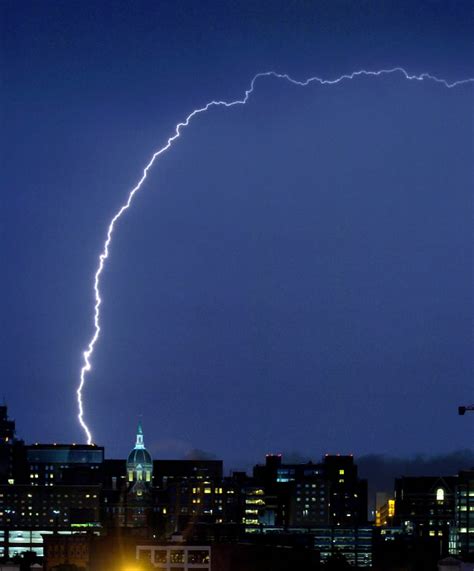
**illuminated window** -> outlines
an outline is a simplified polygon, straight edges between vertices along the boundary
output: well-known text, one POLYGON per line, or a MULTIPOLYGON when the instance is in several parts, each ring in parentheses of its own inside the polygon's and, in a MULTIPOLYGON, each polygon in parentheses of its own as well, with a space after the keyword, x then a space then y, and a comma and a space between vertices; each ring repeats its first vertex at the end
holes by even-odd
POLYGON ((393 499, 389 499, 388 502, 388 517, 393 517, 395 514, 395 502, 393 499))
POLYGON ((339 475, 344 475, 345 473, 344 469, 340 469, 339 471, 339 475))
POLYGON ((436 492, 436 497, 437 501, 444 501, 445 497, 445 494, 444 489, 440 488, 438 488, 436 492))

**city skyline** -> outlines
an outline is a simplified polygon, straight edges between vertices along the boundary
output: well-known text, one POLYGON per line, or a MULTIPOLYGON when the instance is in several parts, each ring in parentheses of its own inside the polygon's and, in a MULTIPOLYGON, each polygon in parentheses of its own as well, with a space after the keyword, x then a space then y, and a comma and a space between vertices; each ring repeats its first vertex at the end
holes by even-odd
MULTIPOLYGON (((453 475, 462 470, 468 470, 474 467, 474 451, 467 450, 455 450, 451 453, 432 456, 423 455, 395 457, 382 454, 355 455, 351 453, 347 454, 357 461, 360 477, 368 481, 368 501, 369 517, 374 519, 375 501, 376 494, 380 492, 391 493, 394 481, 400 477, 431 477, 437 474, 453 475)), ((265 458, 274 456, 281 458, 282 463, 297 464, 317 463, 329 456, 339 457, 346 455, 337 451, 316 452, 311 454, 303 454, 293 451, 282 452, 273 447, 259 457, 253 458, 248 457, 238 465, 232 465, 216 455, 201 448, 187 450, 182 454, 175 455, 171 454, 157 455, 152 451, 153 461, 176 462, 218 462, 222 464, 223 475, 230 476, 234 473, 243 472, 248 473, 265 458)), ((140 417, 136 422, 131 421, 129 427, 130 437, 126 444, 122 443, 120 448, 126 452, 121 455, 107 453, 108 449, 100 443, 92 444, 101 450, 105 460, 115 461, 124 461, 136 447, 137 430, 141 436, 143 446, 143 422, 140 417)), ((29 442, 23 440, 13 417, 8 414, 8 407, 4 406, 8 428, 7 432, 28 446, 58 446, 58 448, 65 448, 85 446, 84 444, 58 441, 47 444, 35 439, 29 442)))
POLYGON ((107 459, 104 448, 93 444, 25 443, 17 439, 15 422, 9 419, 7 407, 0 405, 0 562, 13 558, 17 563, 40 562, 46 571, 102 571, 106 568, 171 571, 173 564, 186 564, 184 571, 199 563, 201 571, 268 571, 287 571, 304 560, 308 570, 333 569, 331 562, 341 571, 352 567, 380 571, 406 570, 433 571, 437 562, 451 554, 472 562, 473 542, 474 468, 457 467, 454 473, 434 469, 432 473, 413 476, 403 473, 394 478, 386 489, 371 486, 361 472, 359 461, 351 455, 327 454, 318 461, 287 460, 280 454, 268 454, 249 471, 225 472, 222 460, 203 459, 171 460, 153 458, 147 448, 147 437, 140 420, 135 428, 135 444, 125 459, 107 459))

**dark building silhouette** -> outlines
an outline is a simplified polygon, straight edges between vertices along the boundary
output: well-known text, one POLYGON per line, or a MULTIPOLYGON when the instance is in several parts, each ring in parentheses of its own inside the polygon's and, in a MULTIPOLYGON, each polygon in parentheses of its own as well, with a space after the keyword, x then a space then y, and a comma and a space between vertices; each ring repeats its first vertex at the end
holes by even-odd
POLYGON ((6 405, 0 405, 0 438, 3 443, 8 443, 14 440, 15 434, 15 421, 8 418, 8 411, 6 405))
POLYGON ((222 480, 223 474, 223 462, 220 460, 156 460, 153 462, 154 478, 154 485, 162 488, 172 482, 178 482, 194 480, 222 480))
POLYGON ((26 453, 23 441, 16 438, 15 421, 8 418, 8 410, 6 405, 0 406, 0 484, 27 483, 26 468, 26 453))
POLYGON ((367 523, 367 480, 359 479, 357 467, 354 462, 353 455, 326 455, 323 462, 324 470, 324 477, 328 485, 330 497, 329 520, 332 525, 363 525, 367 523))
POLYGON ((393 520, 394 525, 399 525, 407 533, 417 538, 430 540, 439 544, 440 555, 448 553, 451 530, 454 528, 455 502, 455 491, 458 479, 456 476, 450 477, 437 477, 404 477, 395 479, 395 512, 393 520))
POLYGON ((357 467, 352 456, 334 455, 326 455, 322 463, 284 464, 281 455, 267 455, 265 465, 256 465, 253 472, 254 482, 260 484, 264 490, 264 515, 259 514, 259 522, 267 525, 286 526, 346 525, 353 526, 367 524, 367 481, 358 478, 357 467))

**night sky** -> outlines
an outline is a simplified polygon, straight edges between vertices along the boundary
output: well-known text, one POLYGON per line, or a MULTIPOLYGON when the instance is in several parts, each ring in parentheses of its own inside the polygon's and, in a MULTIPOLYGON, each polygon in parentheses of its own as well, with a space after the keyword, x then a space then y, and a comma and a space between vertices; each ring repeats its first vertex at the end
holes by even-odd
MULTIPOLYGON (((472 418, 457 416, 457 406, 474 401, 473 318, 473 85, 451 89, 429 82, 408 82, 400 74, 381 78, 362 78, 330 87, 299 88, 274 79, 261 80, 248 106, 214 110, 196 119, 171 151, 156 163, 132 209, 119 224, 103 280, 102 335, 85 392, 86 416, 97 443, 106 445, 108 457, 126 454, 133 444, 135 423, 142 414, 146 443, 155 458, 182 457, 197 448, 219 456, 230 469, 260 459, 265 452, 298 452, 318 458, 323 453, 439 454, 471 446, 472 418)), ((172 134, 176 123, 213 98, 240 99, 255 73, 272 69, 302 79, 314 75, 330 78, 356 70, 402 66, 412 73, 428 72, 451 81, 474 76, 473 2, 226 1, 40 2, 1 1, 1 282, 0 396, 5 398, 21 436, 28 441, 79 442, 85 438, 77 423, 75 398, 82 353, 92 333, 92 278, 110 218, 124 200, 151 156, 172 134)))

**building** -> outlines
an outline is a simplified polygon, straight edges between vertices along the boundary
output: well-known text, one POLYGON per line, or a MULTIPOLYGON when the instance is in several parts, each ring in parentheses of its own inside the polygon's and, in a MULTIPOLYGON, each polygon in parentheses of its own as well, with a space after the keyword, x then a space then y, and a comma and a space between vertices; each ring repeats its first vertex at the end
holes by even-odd
POLYGON ((4 403, 4 405, 0 405, 0 440, 5 443, 10 443, 14 440, 15 436, 15 421, 10 419, 9 420, 7 407, 4 403))
POLYGON ((158 571, 171 571, 178 568, 182 571, 189 571, 193 570, 200 571, 211 571, 211 546, 189 545, 179 544, 169 545, 161 544, 163 545, 140 545, 136 547, 136 559, 140 561, 150 562, 158 571))
POLYGON ((367 480, 359 479, 358 474, 358 470, 352 455, 338 455, 326 455, 323 462, 324 474, 325 481, 327 482, 330 496, 329 501, 329 523, 333 525, 352 526, 367 524, 367 480))
POLYGON ((143 546, 141 557, 148 552, 153 564, 164 563, 175 569, 188 565, 203 569, 214 556, 203 548, 201 556, 193 546, 223 546, 219 555, 223 562, 230 552, 250 566, 250 552, 265 562, 264 552, 277 567, 290 547, 302 550, 295 562, 313 559, 319 549, 324 549, 325 558, 344 549, 350 560, 362 565, 370 560, 371 542, 366 529, 367 499, 367 483, 360 479, 352 456, 327 456, 319 463, 284 463, 281 455, 266 455, 265 464, 255 466, 252 477, 241 471, 224 478, 222 460, 154 460, 145 445, 143 425, 138 423, 134 445, 126 460, 104 458, 104 448, 95 445, 61 444, 25 444, 15 439, 15 423, 8 418, 6 407, 0 411, 0 482, 0 557, 11 557, 31 550, 41 557, 45 553, 47 569, 60 565, 76 565, 99 571, 116 565, 110 551, 127 546, 124 562, 135 558, 135 545, 143 546), (180 549, 170 546, 170 538, 178 533, 183 539, 180 549), (167 552, 166 561, 156 560, 165 556, 159 550, 167 552), (235 551, 234 545, 247 544, 235 551), (152 545, 162 547, 151 550, 152 545))
POLYGON ((331 526, 319 527, 310 531, 314 536, 314 546, 320 553, 323 562, 337 555, 341 555, 349 564, 358 568, 372 568, 373 538, 373 530, 372 526, 343 526, 337 525, 331 526))
POLYGON ((371 525, 357 526, 324 525, 312 527, 260 528, 259 535, 253 534, 252 541, 257 544, 261 542, 260 538, 264 537, 267 544, 272 537, 274 545, 283 545, 310 548, 319 554, 322 563, 328 562, 331 558, 339 557, 351 565, 361 568, 371 568, 373 563, 374 529, 371 525))
POLYGON ((376 494, 376 499, 375 522, 376 527, 388 526, 392 526, 395 513, 395 501, 389 494, 380 492, 376 494))
POLYGON ((153 464, 154 468, 154 475, 153 482, 155 487, 164 488, 169 484, 176 481, 180 482, 194 480, 204 480, 221 481, 223 477, 223 462, 220 460, 155 460, 153 464))
POLYGON ((73 565, 80 569, 89 569, 91 562, 94 536, 86 533, 82 533, 71 535, 62 535, 57 534, 48 534, 44 536, 44 554, 45 560, 44 571, 49 571, 60 565, 73 565))
POLYGON ((39 556, 43 556, 43 536, 55 532, 70 534, 81 528, 100 528, 101 479, 100 470, 103 459, 103 449, 95 446, 81 446, 53 444, 23 446, 24 452, 20 466, 14 466, 17 476, 0 485, 0 534, 1 543, 0 552, 5 557, 12 557, 31 550, 39 556))
POLYGON ((281 526, 303 526, 312 527, 320 525, 347 525, 351 526, 365 525, 367 521, 367 481, 359 479, 356 465, 352 456, 338 455, 326 455, 321 463, 317 464, 312 462, 289 464, 283 463, 281 455, 267 455, 265 465, 256 465, 253 472, 254 480, 265 489, 265 506, 264 515, 259 514, 259 524, 281 526))
POLYGON ((227 499, 234 499, 234 490, 231 485, 224 485, 222 461, 212 460, 159 460, 154 462, 154 469, 155 473, 154 482, 156 514, 156 536, 165 539, 175 533, 183 533, 188 537, 194 536, 196 527, 200 527, 202 533, 202 526, 213 526, 226 522, 226 513, 227 499))
POLYGON ((446 554, 448 550, 448 545, 451 529, 454 525, 455 505, 455 489, 458 477, 404 477, 395 479, 395 513, 393 519, 393 524, 403 526, 405 532, 419 538, 427 538, 436 539, 440 544, 441 554, 446 554))
POLYGON ((126 516, 125 525, 136 528, 148 529, 152 525, 153 507, 154 503, 153 499, 152 486, 153 463, 151 455, 145 447, 142 425, 140 421, 137 428, 136 442, 127 459, 126 465, 128 490, 126 490, 125 503, 125 512, 126 516))
POLYGON ((455 490, 455 497, 454 501, 455 507, 455 527, 452 531, 450 545, 450 552, 456 555, 469 556, 474 553, 474 469, 467 471, 460 471, 455 490))
POLYGON ((153 545, 138 545, 136 558, 140 561, 151 562, 157 571, 170 571, 174 570, 187 571, 284 571, 305 569, 316 571, 319 567, 319 554, 312 549, 290 545, 274 545, 266 542, 258 544, 243 543, 204 545, 165 544, 153 545))
POLYGON ((26 483, 26 455, 24 442, 16 438, 15 424, 14 420, 9 419, 7 406, 3 404, 0 408, 0 484, 13 484, 21 481, 24 477, 26 483))

